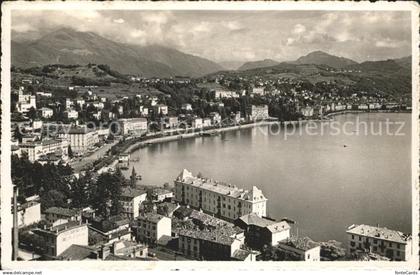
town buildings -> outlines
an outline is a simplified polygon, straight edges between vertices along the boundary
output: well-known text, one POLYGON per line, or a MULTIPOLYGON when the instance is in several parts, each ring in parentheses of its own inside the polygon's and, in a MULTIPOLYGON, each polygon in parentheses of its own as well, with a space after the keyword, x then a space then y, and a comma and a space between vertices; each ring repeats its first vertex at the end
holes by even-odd
POLYGON ((351 254, 359 252, 369 252, 384 256, 394 261, 404 261, 409 260, 413 253, 412 249, 412 240, 411 236, 395 230, 389 229, 385 227, 373 226, 361 224, 361 225, 350 225, 346 231, 348 240, 348 254, 351 254))
POLYGON ((179 235, 178 246, 179 251, 188 257, 203 260, 231 260, 236 257, 239 260, 249 260, 254 259, 251 254, 252 252, 241 249, 245 238, 242 231, 238 228, 232 227, 221 227, 211 230, 181 229, 178 234, 179 235))
POLYGON ((147 119, 145 118, 130 118, 128 119, 119 119, 118 122, 120 127, 120 131, 121 135, 140 135, 146 132, 147 130, 147 119))
POLYGON ((39 196, 37 196, 27 197, 25 203, 21 204, 17 206, 18 218, 18 225, 19 227, 23 227, 37 223, 42 220, 41 219, 41 205, 39 201, 39 196))
POLYGON ((77 209, 64 208, 58 207, 53 207, 46 209, 44 212, 46 221, 52 224, 53 223, 59 220, 72 221, 80 221, 81 219, 81 211, 77 209))
POLYGON ((157 244, 160 238, 164 236, 171 236, 171 218, 155 213, 151 212, 152 213, 147 213, 143 214, 138 217, 137 236, 138 240, 152 245, 157 244))
POLYGON ((234 223, 245 231, 245 241, 248 246, 254 249, 262 249, 266 245, 274 246, 290 237, 290 227, 288 223, 284 221, 276 222, 276 221, 261 217, 254 213, 250 213, 241 217, 234 223))
POLYGON ((307 238, 292 237, 280 242, 276 247, 282 252, 282 256, 283 260, 294 261, 298 260, 301 261, 320 261, 321 259, 320 253, 321 249, 320 245, 307 238))
POLYGON ((189 205, 193 207, 229 220, 234 220, 244 215, 251 213, 255 213, 261 217, 266 216, 266 208, 267 200, 260 189, 254 186, 251 190, 243 190, 233 185, 215 181, 216 180, 195 177, 188 170, 184 169, 174 182, 175 184, 175 200, 183 204, 189 205))
POLYGON ((111 243, 121 240, 131 240, 132 234, 130 225, 130 221, 128 218, 121 216, 117 215, 115 216, 111 216, 107 218, 96 217, 92 217, 89 222, 90 223, 89 228, 89 236, 96 236, 101 239, 102 239, 104 244, 111 243))
POLYGON ((53 110, 49 108, 45 107, 44 107, 40 109, 40 113, 43 118, 51 118, 53 115, 53 110))
POLYGON ((140 190, 132 188, 124 188, 120 197, 120 202, 122 206, 122 211, 125 216, 130 219, 134 219, 138 217, 139 215, 140 204, 146 201, 147 196, 147 192, 144 190, 140 190))
POLYGON ((39 160, 43 156, 51 154, 56 154, 54 155, 60 156, 61 159, 66 160, 68 155, 68 144, 67 140, 57 139, 47 139, 42 141, 36 140, 27 141, 21 140, 23 141, 19 145, 21 153, 27 153, 28 159, 32 162, 39 160))
POLYGON ((36 97, 35 95, 27 94, 24 93, 24 88, 22 87, 21 86, 18 92, 18 99, 16 104, 16 108, 18 112, 22 113, 26 113, 32 108, 36 110, 37 109, 36 102, 36 97))
POLYGON ((88 246, 88 225, 79 221, 72 221, 64 224, 54 225, 50 227, 40 228, 35 229, 33 232, 43 237, 45 241, 45 245, 47 249, 46 256, 55 257, 59 255, 72 245, 81 245, 88 246))
POLYGON ((68 134, 64 133, 60 133, 60 137, 69 139, 70 144, 71 148, 74 153, 81 154, 85 153, 88 149, 92 147, 98 142, 99 142, 98 132, 95 130, 82 126, 80 127, 72 127, 68 132, 68 134))
POLYGON ((257 120, 261 120, 269 118, 268 110, 268 106, 266 105, 252 105, 251 108, 250 120, 254 120, 253 121, 257 120))

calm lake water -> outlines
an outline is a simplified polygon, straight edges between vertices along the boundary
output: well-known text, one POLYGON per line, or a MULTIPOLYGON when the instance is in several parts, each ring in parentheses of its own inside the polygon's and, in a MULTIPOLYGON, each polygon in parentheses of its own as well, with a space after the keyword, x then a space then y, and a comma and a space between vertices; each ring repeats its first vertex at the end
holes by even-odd
MULTIPOLYGON (((357 136, 357 125, 346 125, 346 131, 351 134, 331 135, 338 131, 327 125, 322 136, 296 132, 284 139, 284 129, 280 129, 280 134, 269 134, 268 127, 252 128, 229 132, 213 137, 203 137, 152 145, 134 152, 131 158, 140 158, 140 162, 131 163, 144 179, 139 183, 149 185, 161 185, 166 182, 172 183, 184 167, 196 174, 200 172, 206 177, 212 177, 221 181, 232 183, 241 188, 250 188, 255 185, 262 189, 268 200, 268 214, 274 218, 288 217, 297 221, 299 235, 306 235, 318 241, 333 239, 344 242, 346 228, 353 223, 377 224, 405 232, 411 232, 411 114, 390 114, 372 113, 370 114, 348 114, 335 117, 334 121, 341 123, 362 121, 373 125, 374 131, 378 131, 380 123, 400 121, 406 123, 401 132, 405 135, 400 136, 364 134, 364 125, 358 127, 360 131, 357 136)), ((401 126, 393 124, 389 129, 394 133, 401 126)), ((278 127, 272 129, 278 133, 278 127)), ((131 173, 131 167, 126 173, 131 173)))

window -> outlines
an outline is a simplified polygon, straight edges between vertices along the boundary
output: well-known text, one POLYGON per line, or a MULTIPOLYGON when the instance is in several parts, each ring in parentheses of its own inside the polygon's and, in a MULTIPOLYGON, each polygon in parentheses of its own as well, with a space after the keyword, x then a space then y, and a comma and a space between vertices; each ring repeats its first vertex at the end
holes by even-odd
POLYGON ((307 257, 307 259, 310 259, 310 254, 308 254, 307 257))
POLYGON ((362 237, 360 235, 359 237, 359 241, 362 241, 362 237))
POLYGON ((392 247, 392 243, 390 241, 389 246, 390 247, 392 247))
POLYGON ((397 251, 396 254, 398 256, 400 256, 400 251, 397 251))
POLYGON ((354 241, 354 235, 351 235, 351 237, 354 241))
POLYGON ((351 241, 350 244, 351 246, 355 246, 355 242, 351 241))
POLYGON ((373 241, 374 244, 377 244, 378 242, 375 238, 373 241))
POLYGON ((397 244, 397 248, 400 249, 400 244, 397 244))

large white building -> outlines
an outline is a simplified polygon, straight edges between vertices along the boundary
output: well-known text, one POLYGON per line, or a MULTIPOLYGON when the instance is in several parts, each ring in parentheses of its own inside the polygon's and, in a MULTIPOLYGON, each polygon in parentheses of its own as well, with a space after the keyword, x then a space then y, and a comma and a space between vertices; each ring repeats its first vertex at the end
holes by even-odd
POLYGON ((83 153, 85 152, 91 147, 98 142, 99 142, 98 132, 95 130, 90 129, 86 127, 73 127, 67 132, 69 133, 62 133, 61 132, 60 137, 68 139, 72 150, 75 153, 83 153))
POLYGON ((351 225, 346 232, 348 241, 348 254, 351 254, 359 252, 368 252, 378 254, 394 261, 404 261, 409 260, 413 253, 412 240, 411 236, 398 231, 382 227, 366 225, 362 224, 363 225, 351 225))
POLYGON ((32 108, 36 109, 36 96, 34 95, 28 94, 24 94, 23 92, 23 88, 22 86, 19 90, 18 95, 18 100, 16 104, 17 111, 21 113, 25 113, 29 111, 32 108))
POLYGON ((18 226, 20 227, 24 227, 38 222, 41 221, 41 205, 39 201, 39 196, 32 196, 34 197, 27 198, 25 203, 18 205, 17 210, 18 208, 18 226))
POLYGON ((266 105, 252 105, 251 110, 250 120, 261 120, 269 118, 268 110, 268 106, 266 105))
POLYGON ((79 222, 70 222, 44 229, 35 229, 34 232, 39 235, 43 236, 45 240, 45 245, 47 249, 46 255, 51 257, 55 257, 59 255, 68 248, 72 245, 81 245, 88 246, 88 225, 83 223, 79 222))
POLYGON ((260 189, 254 186, 251 190, 240 189, 233 185, 220 182, 209 179, 195 177, 188 170, 184 169, 174 182, 175 184, 175 200, 183 204, 189 205, 197 209, 201 209, 205 212, 215 214, 219 217, 230 220, 234 220, 246 214, 255 213, 261 217, 266 216, 266 208, 267 200, 260 189))
POLYGON ((23 142, 19 145, 21 153, 25 152, 27 155, 29 160, 32 162, 39 160, 41 156, 45 155, 54 154, 60 156, 63 160, 67 159, 68 153, 68 145, 69 145, 67 140, 57 139, 50 139, 48 140, 28 142, 23 142))
POLYGON ((128 135, 130 134, 139 135, 147 131, 147 119, 145 118, 131 118, 127 119, 119 119, 118 122, 120 127, 120 131, 122 135, 128 135))

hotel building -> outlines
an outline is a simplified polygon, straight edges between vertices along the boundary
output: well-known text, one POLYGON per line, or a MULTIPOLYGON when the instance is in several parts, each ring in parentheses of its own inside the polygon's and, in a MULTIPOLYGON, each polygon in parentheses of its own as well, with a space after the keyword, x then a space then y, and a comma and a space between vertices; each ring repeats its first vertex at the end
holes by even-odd
POLYGON ((348 254, 353 254, 359 252, 363 252, 374 253, 388 258, 393 261, 406 261, 412 256, 412 240, 411 236, 395 230, 362 224, 363 225, 351 225, 346 232, 348 239, 348 254))
POLYGON ((130 118, 128 119, 119 119, 118 121, 120 128, 120 134, 123 135, 127 135, 131 134, 136 135, 141 135, 141 134, 146 132, 147 130, 147 119, 145 118, 130 118))
POLYGON ((253 186, 252 190, 248 190, 240 189, 233 185, 220 182, 209 179, 194 177, 191 172, 184 169, 174 182, 175 184, 175 200, 183 204, 189 205, 194 208, 201 209, 205 212, 216 215, 221 218, 229 220, 234 220, 251 213, 255 213, 261 217, 266 216, 266 208, 267 200, 261 191, 257 187, 253 186))

